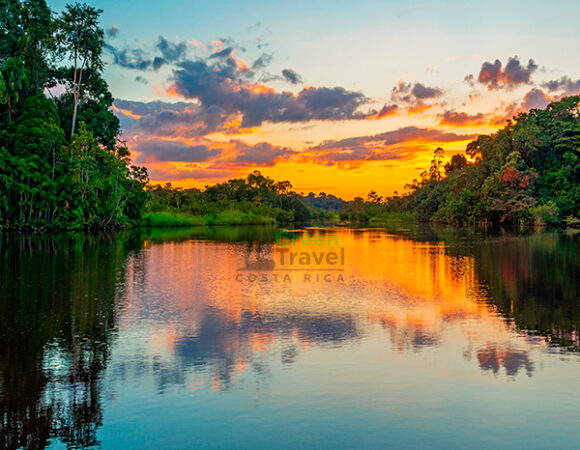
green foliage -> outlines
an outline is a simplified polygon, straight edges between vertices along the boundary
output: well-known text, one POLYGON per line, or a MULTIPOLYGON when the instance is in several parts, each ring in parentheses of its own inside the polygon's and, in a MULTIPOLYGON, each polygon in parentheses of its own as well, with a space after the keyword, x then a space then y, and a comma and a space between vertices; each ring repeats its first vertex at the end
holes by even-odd
POLYGON ((208 215, 204 216, 204 220, 206 220, 208 225, 242 225, 249 224, 272 225, 276 223, 275 219, 271 217, 257 215, 255 214, 235 210, 231 211, 224 211, 214 215, 208 215))
POLYGON ((203 217, 180 213, 164 212, 150 212, 145 214, 142 221, 142 225, 153 227, 175 227, 198 226, 202 226, 207 224, 203 217))
POLYGON ((376 193, 365 202, 360 198, 348 203, 341 214, 347 220, 369 220, 390 212, 406 211, 415 213, 420 221, 433 221, 457 224, 500 223, 523 227, 533 224, 575 224, 580 214, 580 96, 563 99, 547 106, 546 110, 534 110, 518 116, 503 129, 489 136, 481 136, 467 145, 466 153, 473 162, 468 162, 464 155, 454 155, 444 167, 445 176, 441 174, 442 149, 436 149, 429 171, 423 173, 420 180, 415 180, 406 187, 408 191, 404 196, 396 195, 376 204, 376 193))
POLYGON ((572 216, 568 216, 567 218, 566 216, 565 222, 568 227, 575 228, 580 228, 580 218, 577 218, 572 216))
POLYGON ((451 158, 450 162, 449 162, 444 165, 445 174, 448 176, 455 171, 459 171, 465 168, 468 164, 467 160, 464 155, 458 154, 454 154, 451 158))
POLYGON ((343 200, 333 195, 322 192, 317 195, 311 192, 303 198, 304 202, 308 205, 316 210, 320 210, 332 213, 337 213, 343 208, 344 204, 343 200))
POLYGON ((385 211, 373 217, 368 221, 372 224, 381 224, 403 222, 408 223, 416 220, 416 213, 412 212, 399 212, 385 211))
POLYGON ((305 222, 315 219, 328 219, 332 217, 331 213, 315 207, 304 197, 291 190, 292 186, 288 181, 276 181, 263 175, 258 171, 254 171, 245 178, 231 179, 225 182, 205 187, 205 189, 186 189, 174 187, 168 182, 165 186, 157 185, 149 186, 148 191, 150 196, 147 206, 146 224, 153 226, 184 226, 202 224, 209 225, 273 224, 278 223, 305 222))
MULTIPOLYGON (((104 46, 104 33, 99 24, 99 17, 102 11, 85 4, 67 5, 64 12, 55 21, 56 26, 55 41, 59 57, 68 59, 73 64, 68 71, 68 77, 64 77, 72 93, 71 137, 75 131, 79 105, 82 101, 85 87, 92 75, 100 73, 104 66, 102 59, 102 54, 104 46)), ((67 73, 61 69, 61 73, 67 73)))
POLYGON ((60 16, 54 18, 43 0, 0 1, 0 172, 0 228, 19 229, 62 229, 107 228, 135 224, 140 221, 146 202, 147 171, 143 168, 131 166, 126 148, 119 140, 119 122, 110 109, 113 99, 101 74, 102 68, 103 32, 98 23, 100 11, 85 5, 68 5, 60 16), (66 93, 50 100, 43 93, 58 84, 65 87, 66 93))
POLYGON ((0 103, 5 104, 7 108, 8 118, 8 122, 11 122, 14 112, 15 106, 19 101, 21 97, 28 85, 28 71, 24 65, 24 61, 20 58, 10 57, 2 65, 0 69, 0 75, 2 88, 1 90, 0 103))
POLYGON ((171 212, 152 212, 146 213, 140 225, 148 227, 183 227, 204 226, 227 225, 252 225, 256 224, 265 225, 273 225, 277 222, 273 217, 259 216, 252 213, 247 213, 240 211, 235 210, 220 212, 216 214, 207 214, 203 216, 171 212))
POLYGON ((0 65, 13 57, 21 59, 29 74, 28 83, 28 93, 33 93, 43 87, 48 77, 49 69, 46 59, 47 54, 53 49, 52 21, 51 12, 44 0, 27 0, 23 1, 13 0, 1 0, 0 5, 0 65))
POLYGON ((560 213, 558 208, 552 200, 547 203, 530 208, 529 212, 531 216, 534 220, 537 225, 545 225, 556 224, 560 223, 560 213))

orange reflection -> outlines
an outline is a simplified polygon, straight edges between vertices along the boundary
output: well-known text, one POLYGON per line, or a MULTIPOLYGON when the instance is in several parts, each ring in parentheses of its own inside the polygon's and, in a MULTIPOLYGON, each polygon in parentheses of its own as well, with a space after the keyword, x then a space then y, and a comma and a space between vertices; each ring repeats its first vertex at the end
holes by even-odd
MULTIPOLYGON (((429 348, 447 352, 469 361, 474 350, 481 370, 496 373, 503 367, 508 375, 514 375, 521 367, 529 374, 534 369, 528 353, 532 344, 516 332, 513 323, 504 320, 488 302, 485 288, 478 279, 473 258, 452 254, 447 246, 440 242, 420 242, 374 230, 359 231, 342 229, 320 230, 300 231, 309 239, 297 239, 285 244, 250 242, 237 243, 191 240, 158 244, 149 243, 146 250, 130 261, 130 279, 122 325, 127 331, 148 311, 163 311, 162 319, 151 322, 154 351, 186 360, 192 358, 212 370, 211 389, 221 390, 239 378, 259 355, 280 352, 283 364, 293 364, 301 352, 320 345, 355 343, 368 333, 387 334, 394 352, 399 354, 429 348), (345 258, 331 263, 324 259, 305 265, 295 261, 293 265, 281 264, 280 248, 296 254, 342 252, 345 258)), ((543 340, 532 345, 546 345, 543 340)))

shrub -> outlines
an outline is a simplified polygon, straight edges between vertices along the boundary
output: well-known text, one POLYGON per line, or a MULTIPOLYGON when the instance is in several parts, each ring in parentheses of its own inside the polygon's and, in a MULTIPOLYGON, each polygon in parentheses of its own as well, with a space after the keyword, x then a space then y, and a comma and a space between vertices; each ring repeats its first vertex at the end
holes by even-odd
POLYGON ((548 202, 531 208, 530 207, 529 212, 536 225, 544 226, 543 225, 559 223, 559 210, 557 206, 551 201, 548 202))

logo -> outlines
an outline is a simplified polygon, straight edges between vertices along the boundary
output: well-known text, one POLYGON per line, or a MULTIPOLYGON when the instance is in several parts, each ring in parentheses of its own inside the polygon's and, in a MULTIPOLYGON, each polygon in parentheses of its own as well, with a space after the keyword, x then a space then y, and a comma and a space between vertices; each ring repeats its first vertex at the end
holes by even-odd
POLYGON ((340 246, 338 235, 334 234, 317 234, 313 235, 303 232, 283 231, 276 233, 274 244, 263 244, 249 243, 248 248, 244 256, 245 266, 239 269, 239 273, 236 277, 236 281, 241 282, 247 281, 252 282, 260 281, 265 282, 290 282, 294 280, 308 282, 344 282, 343 274, 345 263, 345 248, 340 246))

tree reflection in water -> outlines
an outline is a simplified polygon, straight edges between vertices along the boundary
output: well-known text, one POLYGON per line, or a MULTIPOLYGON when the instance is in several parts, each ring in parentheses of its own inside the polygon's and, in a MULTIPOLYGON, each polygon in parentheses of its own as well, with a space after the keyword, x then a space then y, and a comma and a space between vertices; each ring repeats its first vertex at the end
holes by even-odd
POLYGON ((100 397, 100 378, 107 365, 116 328, 116 302, 120 297, 119 287, 124 275, 124 261, 130 248, 139 249, 139 241, 112 234, 91 235, 70 234, 49 237, 33 235, 6 235, 2 237, 0 252, 0 363, 0 448, 43 448, 54 437, 74 448, 97 445, 96 431, 102 421, 102 410, 100 397))
POLYGON ((580 235, 554 232, 515 237, 508 234, 487 235, 473 231, 444 228, 398 226, 371 230, 337 230, 365 259, 350 259, 345 285, 297 283, 289 287, 235 283, 236 270, 258 248, 266 259, 274 246, 275 228, 223 228, 101 234, 68 234, 56 236, 2 235, 0 246, 0 448, 42 448, 55 438, 73 448, 98 445, 97 432, 103 421, 102 393, 105 374, 112 371, 117 380, 130 380, 148 372, 154 375, 160 395, 171 386, 188 384, 188 373, 210 374, 214 389, 231 391, 241 373, 249 368, 258 377, 269 377, 274 359, 262 356, 276 353, 277 363, 291 368, 307 347, 336 348, 365 340, 373 326, 385 331, 396 353, 420 352, 446 345, 444 331, 448 325, 477 319, 491 328, 483 341, 468 340, 461 359, 477 364, 482 374, 533 375, 537 366, 528 350, 537 344, 546 352, 579 350, 580 302, 580 235), (146 353, 130 358, 112 358, 112 348, 122 346, 123 332, 153 323, 169 343, 170 359, 146 353), (390 240, 382 250, 379 243, 390 240))

